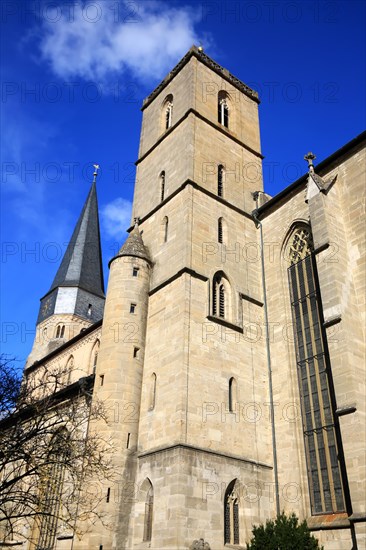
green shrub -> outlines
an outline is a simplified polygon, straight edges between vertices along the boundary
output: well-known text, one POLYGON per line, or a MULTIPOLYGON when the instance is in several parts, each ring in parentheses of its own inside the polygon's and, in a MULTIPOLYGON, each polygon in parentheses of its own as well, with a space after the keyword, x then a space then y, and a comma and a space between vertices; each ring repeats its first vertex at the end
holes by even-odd
POLYGON ((283 511, 274 521, 268 519, 265 525, 254 526, 252 531, 253 537, 246 550, 325 550, 319 544, 316 538, 312 536, 305 521, 300 524, 298 519, 295 514, 287 517, 283 511))

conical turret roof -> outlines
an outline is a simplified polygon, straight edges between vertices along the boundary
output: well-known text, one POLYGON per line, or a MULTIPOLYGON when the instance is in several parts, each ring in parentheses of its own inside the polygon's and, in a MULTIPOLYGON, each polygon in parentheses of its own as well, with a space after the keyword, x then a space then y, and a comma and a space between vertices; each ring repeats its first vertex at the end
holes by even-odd
POLYGON ((94 180, 64 256, 49 291, 50 292, 58 287, 78 287, 104 298, 104 281, 103 276, 100 237, 96 184, 94 180))
POLYGON ((127 256, 139 257, 151 263, 150 256, 147 249, 144 244, 140 231, 136 223, 135 226, 124 243, 116 257, 127 256))

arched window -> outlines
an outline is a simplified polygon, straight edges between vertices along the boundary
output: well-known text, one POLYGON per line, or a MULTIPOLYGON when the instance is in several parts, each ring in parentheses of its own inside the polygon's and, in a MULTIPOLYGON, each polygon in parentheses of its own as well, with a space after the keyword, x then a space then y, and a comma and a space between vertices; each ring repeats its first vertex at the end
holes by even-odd
POLYGON ((224 318, 229 318, 230 293, 230 288, 229 283, 226 277, 223 272, 219 272, 215 274, 213 279, 212 310, 213 316, 224 318))
POLYGON ((65 460, 68 450, 68 434, 66 429, 62 429, 54 435, 51 441, 48 454, 46 458, 41 477, 40 489, 39 514, 36 519, 36 529, 38 533, 36 547, 38 550, 49 549, 53 549, 55 543, 59 513, 65 469, 65 460))
POLYGON ((150 390, 149 409, 149 410, 153 410, 155 408, 156 396, 156 378, 157 378, 155 373, 151 373, 153 374, 151 375, 150 390))
POLYGON ((236 479, 229 484, 225 493, 224 504, 224 544, 239 544, 239 506, 238 483, 236 479))
POLYGON ((163 219, 162 223, 163 237, 163 243, 166 243, 168 239, 168 227, 169 221, 167 216, 166 215, 163 219))
POLYGON ((165 197, 165 171, 162 171, 159 177, 160 183, 160 199, 161 203, 164 199, 165 197))
POLYGON ((153 491, 153 487, 149 479, 147 479, 149 486, 147 491, 145 503, 145 507, 144 526, 143 541, 151 541, 152 535, 153 513, 153 504, 154 498, 153 491))
POLYGON ((311 232, 310 227, 304 225, 296 228, 290 238, 287 249, 287 257, 289 261, 288 273, 291 299, 297 367, 302 414, 303 429, 312 514, 341 512, 345 509, 341 472, 339 446, 341 442, 338 420, 334 413, 335 409, 334 397, 330 389, 333 384, 326 334, 323 324, 323 313, 311 232))
POLYGON ((55 337, 58 338, 62 338, 64 337, 65 329, 65 325, 58 324, 56 329, 56 333, 55 337))
POLYGON ((222 244, 223 242, 223 219, 221 216, 218 220, 218 243, 222 244))
POLYGON ((96 369, 97 364, 98 356, 99 351, 100 343, 99 339, 97 339, 94 344, 91 352, 90 361, 90 365, 91 369, 90 369, 94 374, 96 369))
POLYGON ((173 95, 169 94, 165 99, 163 103, 163 116, 164 126, 165 130, 169 129, 172 125, 173 107, 173 95))
POLYGON ((73 355, 71 355, 68 360, 66 366, 66 378, 67 384, 69 384, 71 380, 72 372, 74 369, 74 359, 73 355))
POLYGON ((218 167, 217 178, 217 193, 219 197, 223 197, 224 185, 224 169, 223 165, 219 165, 218 167))
POLYGON ((230 412, 234 412, 235 407, 237 399, 237 383, 235 378, 231 377, 229 380, 228 391, 228 407, 230 412))
POLYGON ((227 92, 223 91, 220 91, 218 95, 218 122, 222 125, 227 128, 229 128, 229 113, 228 96, 227 92))

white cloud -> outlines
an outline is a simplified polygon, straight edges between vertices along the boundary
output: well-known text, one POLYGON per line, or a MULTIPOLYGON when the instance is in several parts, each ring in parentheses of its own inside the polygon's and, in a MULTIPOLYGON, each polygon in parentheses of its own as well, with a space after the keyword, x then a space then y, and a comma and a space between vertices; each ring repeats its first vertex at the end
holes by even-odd
POLYGON ((120 241, 124 238, 127 229, 130 225, 132 207, 132 203, 128 200, 124 199, 120 197, 105 205, 101 210, 101 220, 104 228, 108 236, 112 237, 120 241))
POLYGON ((188 7, 175 8, 159 2, 134 3, 121 1, 119 5, 120 9, 117 18, 116 2, 91 2, 88 9, 79 2, 75 4, 72 18, 68 12, 58 11, 54 21, 44 21, 44 33, 40 45, 42 56, 51 66, 53 71, 61 78, 80 77, 93 80, 98 79, 103 81, 115 74, 121 74, 127 70, 135 77, 143 81, 162 77, 194 43, 200 42, 194 27, 198 17, 198 11, 188 7))

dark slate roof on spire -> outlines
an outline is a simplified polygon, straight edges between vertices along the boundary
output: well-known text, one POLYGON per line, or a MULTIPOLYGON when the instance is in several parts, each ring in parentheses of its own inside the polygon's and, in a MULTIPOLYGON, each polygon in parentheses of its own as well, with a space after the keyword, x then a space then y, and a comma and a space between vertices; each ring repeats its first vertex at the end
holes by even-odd
POLYGON ((95 182, 93 182, 89 193, 60 266, 57 272, 49 292, 58 287, 78 287, 99 296, 104 297, 104 281, 103 277, 98 208, 96 188, 95 182))
POLYGON ((137 224, 131 232, 116 257, 125 256, 132 256, 141 258, 146 260, 151 263, 150 256, 143 242, 141 234, 137 224))

